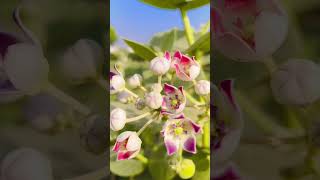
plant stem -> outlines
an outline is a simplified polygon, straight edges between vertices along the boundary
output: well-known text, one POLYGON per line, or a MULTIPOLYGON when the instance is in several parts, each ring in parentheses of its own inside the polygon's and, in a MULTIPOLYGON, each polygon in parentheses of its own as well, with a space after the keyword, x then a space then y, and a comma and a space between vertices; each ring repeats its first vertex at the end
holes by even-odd
POLYGON ((137 159, 140 161, 144 164, 148 164, 148 158, 147 158, 141 154, 139 154, 136 156, 136 160, 137 159))
POLYGON ((185 10, 181 8, 180 7, 181 16, 183 21, 185 32, 186 37, 189 44, 190 45, 192 45, 194 42, 194 37, 193 32, 191 27, 189 18, 188 18, 186 10, 185 10))
POLYGON ((97 170, 89 173, 87 174, 72 178, 64 179, 67 180, 87 180, 100 179, 107 176, 107 167, 103 167, 103 168, 97 170))
POLYGON ((270 74, 271 76, 272 74, 277 68, 277 67, 276 63, 275 63, 273 58, 271 57, 268 58, 264 61, 263 61, 268 70, 270 74))
POLYGON ((154 121, 154 119, 150 119, 137 133, 138 137, 147 127, 148 126, 154 121))
POLYGON ((203 147, 206 148, 210 148, 210 124, 209 122, 211 121, 207 121, 204 125, 203 130, 203 137, 202 135, 203 147))
POLYGON ((147 91, 145 87, 141 85, 142 86, 139 86, 140 89, 145 92, 147 91))
POLYGON ((162 75, 159 75, 158 78, 158 83, 161 87, 162 75))
POLYGON ((132 118, 128 118, 127 117, 126 122, 131 122, 136 121, 145 117, 151 115, 151 112, 147 112, 147 113, 142 114, 138 116, 132 118))
POLYGON ((66 94, 62 91, 53 85, 54 84, 49 83, 48 87, 44 90, 61 101, 69 105, 74 109, 80 113, 86 116, 90 114, 91 112, 91 110, 86 106, 82 104, 78 101, 76 100, 72 97, 66 94))
POLYGON ((126 88, 123 90, 127 92, 130 94, 135 98, 138 98, 138 95, 126 88))
POLYGON ((249 98, 246 97, 238 91, 235 92, 236 96, 241 107, 243 107, 244 112, 245 112, 249 115, 250 119, 254 120, 257 126, 267 133, 270 134, 277 136, 288 136, 293 135, 292 132, 285 128, 284 128, 276 123, 262 111, 258 108, 251 102, 250 102, 249 98))

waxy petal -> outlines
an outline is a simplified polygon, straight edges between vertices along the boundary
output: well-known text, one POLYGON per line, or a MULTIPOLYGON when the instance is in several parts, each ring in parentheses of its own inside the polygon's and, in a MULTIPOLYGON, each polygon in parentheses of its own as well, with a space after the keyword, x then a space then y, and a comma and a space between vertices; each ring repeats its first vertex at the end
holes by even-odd
POLYGON ((169 52, 167 50, 164 55, 165 59, 168 59, 166 60, 171 61, 171 57, 169 52))
MULTIPOLYGON (((12 35, 8 34, 9 33, 0 32, 0 53, 1 57, 4 57, 8 47, 11 45, 18 43, 20 41, 17 38, 12 35)), ((0 59, 4 60, 1 58, 0 58, 0 59)))
POLYGON ((170 94, 175 93, 175 92, 177 88, 173 86, 166 83, 164 83, 164 91, 166 94, 170 94))
POLYGON ((118 136, 116 141, 118 142, 122 142, 126 140, 134 133, 136 132, 130 131, 126 131, 122 133, 118 136))
POLYGON ((225 94, 229 101, 233 106, 236 109, 238 109, 238 107, 235 101, 233 94, 233 80, 225 80, 220 83, 220 87, 221 91, 225 94))
POLYGON ((196 139, 194 135, 193 135, 189 137, 184 141, 183 145, 183 149, 188 152, 195 154, 197 150, 196 149, 196 139))
POLYGON ((113 72, 109 72, 109 79, 111 80, 113 76, 117 75, 117 74, 113 72))
POLYGON ((117 155, 117 160, 125 160, 129 159, 130 155, 131 157, 132 152, 128 151, 122 151, 124 152, 119 152, 117 155))
POLYGON ((112 151, 117 152, 120 150, 121 142, 116 142, 116 143, 113 148, 112 151))
POLYGON ((131 134, 129 138, 127 143, 126 148, 129 151, 133 151, 140 150, 142 141, 141 140, 136 133, 132 134, 131 134))
POLYGON ((202 128, 202 127, 191 120, 189 120, 190 123, 193 129, 196 134, 201 132, 202 128))
POLYGON ((165 140, 164 140, 167 151, 167 154, 170 156, 177 152, 178 148, 178 146, 175 141, 171 140, 172 139, 165 138, 165 140))

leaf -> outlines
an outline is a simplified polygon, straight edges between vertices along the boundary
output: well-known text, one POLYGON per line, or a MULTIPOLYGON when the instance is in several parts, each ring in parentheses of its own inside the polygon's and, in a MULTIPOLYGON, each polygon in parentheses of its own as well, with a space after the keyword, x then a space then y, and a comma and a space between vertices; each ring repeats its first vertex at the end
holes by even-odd
POLYGON ((195 163, 196 167, 196 171, 194 176, 193 176, 192 180, 197 180, 210 179, 210 160, 207 158, 208 154, 201 150, 197 153, 197 154, 192 156, 191 158, 195 163))
POLYGON ((110 39, 110 43, 112 44, 116 41, 117 41, 118 38, 115 30, 111 25, 110 28, 110 33, 109 31, 110 39))
POLYGON ((188 10, 200 7, 204 5, 209 4, 210 1, 208 0, 139 0, 142 2, 159 8, 168 9, 173 9, 182 8, 186 10, 188 10))
POLYGON ((149 47, 145 45, 141 44, 137 42, 132 41, 127 39, 124 39, 125 43, 132 48, 135 53, 139 56, 145 60, 150 60, 157 56, 156 52, 155 52, 149 47))
POLYGON ((210 51, 210 32, 208 32, 203 35, 195 42, 186 50, 185 49, 185 53, 190 54, 191 54, 197 50, 200 50, 205 53, 210 51))
POLYGON ((140 161, 133 159, 129 160, 115 161, 111 161, 110 164, 110 169, 113 174, 123 177, 131 177, 136 176, 140 174, 144 171, 144 167, 142 163, 140 161))
POLYGON ((178 29, 175 28, 169 31, 156 34, 151 40, 149 44, 155 48, 159 48, 159 50, 163 52, 166 51, 171 51, 173 48, 174 42, 176 41, 177 37, 178 29))

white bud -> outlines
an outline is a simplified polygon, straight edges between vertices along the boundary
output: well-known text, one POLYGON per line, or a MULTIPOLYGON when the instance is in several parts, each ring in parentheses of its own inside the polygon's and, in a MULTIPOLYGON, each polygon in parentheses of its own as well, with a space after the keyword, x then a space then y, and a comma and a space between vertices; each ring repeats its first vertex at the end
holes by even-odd
POLYGON ((282 104, 297 105, 307 105, 319 99, 320 95, 320 86, 319 82, 320 72, 320 67, 312 61, 306 60, 291 59, 286 63, 282 65, 272 74, 271 81, 271 86, 273 94, 277 101, 282 104))
POLYGON ((29 148, 22 148, 9 153, 3 160, 1 166, 1 179, 4 180, 53 180, 52 170, 50 162, 44 155, 39 152, 29 148))
POLYGON ((13 84, 17 89, 22 91, 27 94, 35 94, 41 91, 48 83, 48 78, 49 66, 46 59, 42 53, 41 49, 31 44, 25 43, 18 43, 8 47, 7 53, 5 56, 4 64, 4 68, 8 77, 13 84))
POLYGON ((152 91, 157 92, 161 93, 160 92, 162 91, 162 87, 161 84, 157 83, 154 83, 154 85, 153 83, 151 87, 152 91))
POLYGON ((210 93, 210 82, 206 80, 201 80, 197 82, 195 86, 195 92, 199 95, 206 95, 210 93))
POLYGON ((133 87, 131 88, 136 88, 140 86, 141 86, 142 76, 138 74, 135 74, 129 78, 128 81, 129 86, 133 87))
POLYGON ((111 88, 110 93, 113 94, 123 90, 125 87, 125 82, 124 78, 120 75, 115 75, 111 78, 110 83, 111 88))
POLYGON ((126 103, 130 103, 128 102, 132 99, 132 95, 131 95, 125 91, 122 91, 118 93, 117 98, 119 101, 126 104, 126 103))
POLYGON ((126 123, 126 113, 123 109, 119 108, 118 108, 111 110, 110 119, 110 128, 114 131, 118 131, 124 128, 124 127, 126 123))
POLYGON ((157 109, 161 107, 163 99, 162 95, 160 93, 156 92, 152 92, 148 93, 145 97, 146 104, 151 108, 153 109, 157 109))
POLYGON ((90 79, 96 79, 99 74, 102 67, 103 59, 103 51, 99 44, 92 40, 88 39, 80 39, 72 46, 65 51, 61 59, 61 69, 66 79, 70 82, 78 84, 90 79))
POLYGON ((190 69, 189 70, 189 75, 191 80, 193 80, 197 78, 200 73, 200 66, 198 65, 191 65, 190 69))
POLYGON ((150 67, 151 71, 152 71, 157 75, 163 75, 170 69, 171 65, 171 64, 170 60, 169 60, 164 57, 155 57, 150 63, 150 67))

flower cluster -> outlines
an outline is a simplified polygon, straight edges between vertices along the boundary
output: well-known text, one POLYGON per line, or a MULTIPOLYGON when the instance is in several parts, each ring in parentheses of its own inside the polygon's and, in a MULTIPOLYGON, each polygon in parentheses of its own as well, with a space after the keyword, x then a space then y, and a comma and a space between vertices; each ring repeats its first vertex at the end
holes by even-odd
MULTIPOLYGON (((110 118, 110 128, 114 131, 120 131, 125 127, 126 123, 130 123, 147 117, 150 120, 138 131, 125 131, 117 136, 113 151, 117 153, 117 159, 120 160, 130 159, 136 157, 141 149, 142 141, 139 136, 147 126, 154 122, 159 122, 163 123, 163 128, 159 133, 163 138, 164 144, 166 148, 168 157, 175 155, 180 159, 179 163, 172 166, 178 173, 182 172, 182 162, 186 162, 194 167, 192 160, 184 159, 182 157, 183 150, 193 154, 197 153, 197 146, 196 135, 203 134, 203 122, 191 119, 187 117, 185 112, 187 106, 197 109, 200 113, 207 115, 207 119, 209 119, 208 115, 210 110, 209 100, 210 94, 210 82, 206 80, 195 81, 200 73, 200 65, 194 57, 190 57, 177 50, 172 57, 169 52, 165 52, 163 57, 156 57, 151 60, 149 68, 154 75, 158 76, 158 82, 149 84, 149 87, 143 85, 143 77, 139 74, 135 74, 128 78, 127 82, 122 74, 115 65, 115 72, 110 72, 110 94, 118 94, 118 100, 123 103, 134 103, 138 110, 148 109, 148 111, 136 117, 128 118, 126 111, 120 108, 116 108, 111 111, 110 118), (194 103, 188 102, 188 96, 195 96, 196 94, 200 100, 194 103), (178 84, 190 82, 189 93, 184 86, 178 84), (142 98, 132 90, 139 90, 143 93, 142 98), (177 86, 173 83, 177 76, 175 83, 177 86)), ((180 174, 180 177, 184 176, 180 174)))

